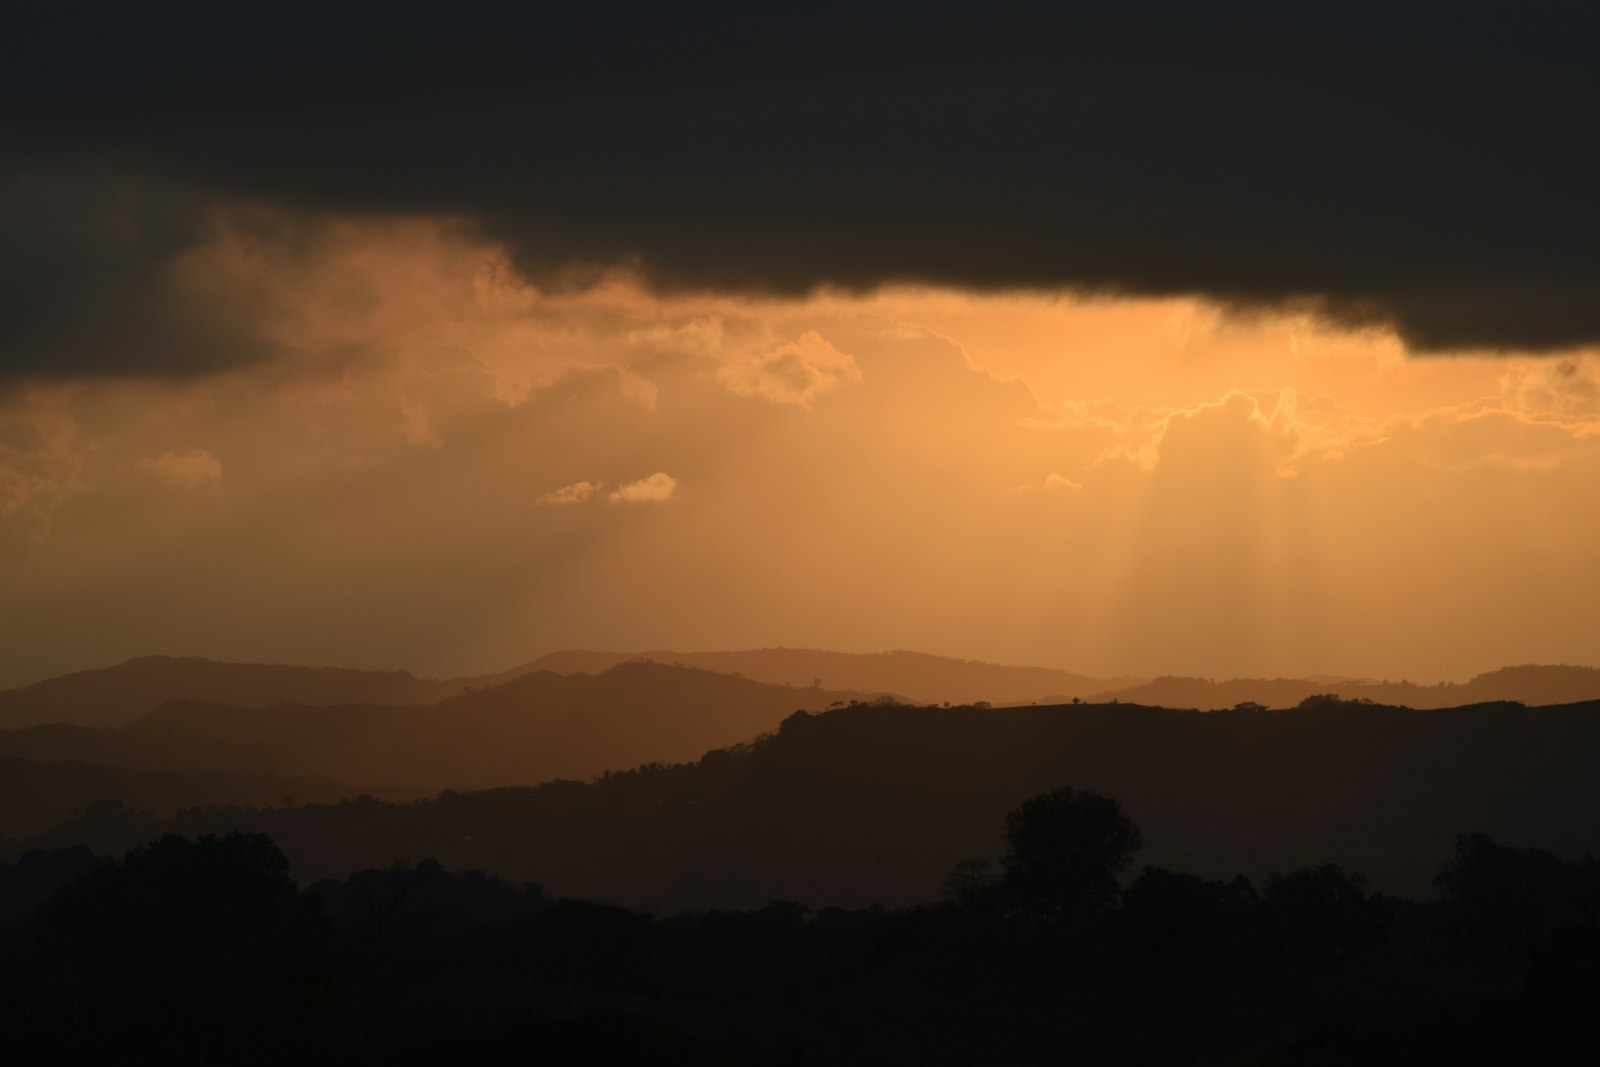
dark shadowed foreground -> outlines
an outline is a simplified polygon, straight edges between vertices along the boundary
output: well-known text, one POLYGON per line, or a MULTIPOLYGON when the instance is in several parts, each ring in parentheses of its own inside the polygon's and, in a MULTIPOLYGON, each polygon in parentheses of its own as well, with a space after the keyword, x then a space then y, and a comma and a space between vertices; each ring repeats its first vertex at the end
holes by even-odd
POLYGON ((755 910, 690 912, 663 917, 547 894, 537 885, 448 870, 433 860, 369 870, 299 889, 275 843, 263 835, 165 836, 112 863, 82 849, 30 853, 0 873, 0 1011, 10 1063, 956 1064, 1399 1064, 1543 1062, 1595 1036, 1594 1004, 1600 995, 1600 865, 1463 836, 1435 879, 1437 898, 1422 904, 1374 893, 1337 865, 1316 865, 1261 880, 1209 880, 1152 866, 1134 872, 1142 834, 1112 798, 1062 787, 1024 801, 990 832, 1001 862, 961 861, 947 875, 939 903, 846 910, 775 901, 755 910))

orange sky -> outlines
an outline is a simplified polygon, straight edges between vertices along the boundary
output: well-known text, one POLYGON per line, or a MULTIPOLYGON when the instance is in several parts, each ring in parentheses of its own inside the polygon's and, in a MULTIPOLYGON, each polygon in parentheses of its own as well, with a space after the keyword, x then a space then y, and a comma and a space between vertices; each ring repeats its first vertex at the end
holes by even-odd
POLYGON ((1107 674, 1346 674, 1436 681, 1530 660, 1593 664, 1600 533, 1600 363, 1592 357, 1413 357, 1384 333, 1338 333, 1302 316, 1235 318, 1195 301, 1099 301, 1057 294, 988 295, 907 289, 793 300, 650 294, 622 274, 570 292, 536 291, 468 230, 437 221, 264 226, 219 214, 211 238, 177 265, 172 285, 275 342, 279 357, 206 377, 168 381, 90 379, 10 387, 0 406, 0 685, 154 652, 461 673, 500 668, 557 647, 708 649, 786 644, 857 650, 906 648, 1107 674))

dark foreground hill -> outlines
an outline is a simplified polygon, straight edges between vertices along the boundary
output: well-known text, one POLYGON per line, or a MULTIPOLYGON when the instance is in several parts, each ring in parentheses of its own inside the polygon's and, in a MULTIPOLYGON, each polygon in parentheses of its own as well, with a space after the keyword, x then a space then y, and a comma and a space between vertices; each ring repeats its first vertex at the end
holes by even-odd
POLYGON ((40 844, 84 844, 108 854, 163 832, 263 831, 283 844, 301 878, 319 878, 421 857, 543 883, 555 892, 658 908, 758 905, 772 898, 845 905, 922 901, 964 857, 996 858, 998 821, 1022 799, 1066 784, 1115 796, 1145 831, 1144 862, 1212 877, 1253 876, 1329 861, 1368 875, 1375 889, 1419 896, 1458 834, 1473 831, 1570 855, 1600 847, 1600 703, 1534 709, 1503 703, 1430 712, 1333 702, 1292 711, 1198 713, 1122 704, 1002 709, 859 707, 788 718, 776 736, 744 749, 713 752, 692 765, 647 767, 587 784, 560 781, 533 788, 446 794, 432 801, 396 806, 369 800, 331 806, 191 812, 167 821, 104 812, 59 826, 40 844))
POLYGON ((1464 836, 1440 867, 1437 899, 1418 903, 1371 892, 1336 866, 1316 865, 1262 880, 1207 880, 1137 863, 1141 833, 1110 797, 1065 789, 1030 798, 1004 818, 1004 859, 993 870, 957 869, 936 902, 903 908, 816 909, 778 900, 759 909, 652 916, 423 860, 298 887, 288 858, 264 835, 164 836, 116 861, 81 848, 32 851, 0 866, 0 1018, 9 1063, 178 1065, 393 1064, 726 1065, 788 1067, 901 1064, 1072 1065, 1453 1065, 1579 1062, 1598 1034, 1593 1010, 1600 988, 1600 864, 1464 836))
MULTIPOLYGON (((817 710, 864 696, 859 693, 769 685, 707 671, 634 662, 595 676, 535 672, 490 689, 472 689, 432 705, 244 706, 172 701, 118 730, 59 725, 0 732, 0 755, 150 769, 182 769, 231 774, 323 777, 348 782, 464 789, 533 784, 557 778, 584 778, 653 761, 681 762, 770 730, 799 707, 817 710)), ((211 802, 234 802, 244 798, 233 794, 202 798, 211 802)))

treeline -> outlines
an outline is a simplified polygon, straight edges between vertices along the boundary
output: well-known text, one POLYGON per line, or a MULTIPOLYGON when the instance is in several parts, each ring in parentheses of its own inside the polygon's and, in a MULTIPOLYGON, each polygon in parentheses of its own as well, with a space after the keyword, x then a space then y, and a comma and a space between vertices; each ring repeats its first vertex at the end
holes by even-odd
POLYGON ((1038 1064, 1547 1062, 1591 1039, 1600 989, 1600 865, 1465 836, 1436 878, 1436 898, 1420 903, 1371 892, 1358 877, 1326 864, 1264 878, 1215 880, 1134 864, 1143 835, 1112 799, 1062 788, 1027 800, 1006 816, 998 863, 960 862, 947 874, 939 900, 904 908, 816 909, 780 901, 747 911, 696 911, 664 916, 547 895, 541 888, 421 861, 297 887, 285 856, 265 835, 165 836, 111 862, 81 850, 30 853, 0 871, 0 1001, 9 1063, 301 1063, 1038 1064))
POLYGON ((1573 703, 1600 698, 1600 668, 1547 665, 1526 665, 1502 668, 1474 676, 1464 683, 1449 682, 1427 685, 1401 680, 1276 678, 1235 678, 1218 680, 1165 675, 1142 683, 1094 693, 1090 699, 1100 703, 1114 698, 1124 703, 1207 709, 1226 708, 1247 702, 1278 708, 1293 708, 1309 697, 1321 695, 1417 709, 1441 709, 1488 702, 1518 702, 1532 706, 1573 703))

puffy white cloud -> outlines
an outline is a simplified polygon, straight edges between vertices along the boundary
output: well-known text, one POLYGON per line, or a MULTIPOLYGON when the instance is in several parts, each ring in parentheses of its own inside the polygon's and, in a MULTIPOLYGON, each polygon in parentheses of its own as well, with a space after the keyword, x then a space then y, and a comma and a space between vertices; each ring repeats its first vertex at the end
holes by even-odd
POLYGON ((612 502, 623 503, 649 503, 666 501, 673 496, 679 484, 677 479, 663 472, 657 472, 644 479, 624 484, 610 494, 609 498, 612 502))
POLYGON ((540 505, 561 506, 582 503, 592 498, 603 489, 603 485, 585 480, 570 484, 544 494, 537 501, 540 505))
POLYGON ((664 472, 656 472, 649 477, 618 485, 612 492, 606 493, 606 482, 582 480, 545 493, 535 503, 546 506, 569 506, 603 498, 611 502, 627 504, 663 502, 669 499, 676 493, 679 481, 664 472))

